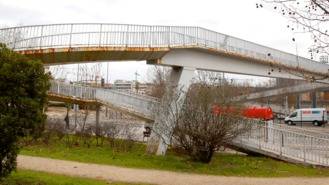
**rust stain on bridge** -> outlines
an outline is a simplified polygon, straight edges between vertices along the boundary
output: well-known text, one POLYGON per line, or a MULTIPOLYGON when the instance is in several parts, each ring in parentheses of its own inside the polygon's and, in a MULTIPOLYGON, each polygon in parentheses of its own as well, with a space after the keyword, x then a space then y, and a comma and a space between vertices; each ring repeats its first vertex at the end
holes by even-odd
POLYGON ((329 74, 327 73, 314 72, 314 71, 303 68, 301 68, 297 66, 292 66, 286 65, 278 61, 271 59, 270 58, 266 60, 253 57, 237 53, 238 52, 233 52, 220 49, 207 48, 208 52, 216 53, 220 55, 244 60, 251 62, 255 62, 261 64, 268 65, 270 68, 285 71, 292 73, 294 72, 299 74, 303 74, 304 75, 303 77, 307 79, 310 78, 314 78, 319 77, 324 79, 329 77, 329 74))
POLYGON ((74 104, 85 105, 101 105, 101 103, 100 103, 95 100, 88 100, 75 97, 72 97, 60 95, 48 92, 48 98, 49 100, 62 102, 74 104))
POLYGON ((215 49, 197 45, 184 45, 186 46, 164 47, 119 47, 115 46, 107 47, 94 46, 86 47, 52 48, 42 49, 37 49, 17 51, 17 52, 25 55, 31 58, 42 60, 46 64, 64 64, 99 61, 137 61, 143 60, 154 61, 149 63, 157 64, 161 64, 161 58, 173 49, 193 49, 205 51, 210 53, 244 60, 248 62, 253 62, 265 65, 274 70, 280 70, 295 74, 299 74, 305 78, 310 80, 318 78, 324 79, 329 77, 328 73, 315 72, 311 70, 290 65, 283 64, 282 62, 274 60, 270 58, 265 60, 246 55, 240 54, 236 52, 229 51, 221 49, 215 49))
POLYGON ((164 56, 169 50, 169 48, 165 48, 135 47, 100 47, 96 46, 94 47, 83 47, 61 48, 57 48, 37 49, 17 51, 17 52, 27 56, 34 59, 38 59, 42 61, 46 64, 63 64, 87 62, 113 60, 111 61, 134 60, 151 60, 160 58, 164 56))

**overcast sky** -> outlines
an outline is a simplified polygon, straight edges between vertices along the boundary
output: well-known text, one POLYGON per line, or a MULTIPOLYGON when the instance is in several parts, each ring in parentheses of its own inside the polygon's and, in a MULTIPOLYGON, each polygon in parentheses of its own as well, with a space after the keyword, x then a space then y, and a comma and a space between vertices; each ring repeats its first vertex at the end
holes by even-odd
MULTIPOLYGON (((0 0, 0 25, 6 25, 10 26, 19 25, 60 23, 114 23, 170 25, 201 26, 215 31, 234 36, 260 44, 296 54, 296 50, 300 56, 308 57, 307 47, 309 43, 309 36, 293 33, 286 28, 287 20, 269 8, 267 9, 256 9, 257 0, 153 0, 96 0, 92 1, 88 0, 0 0), (292 42, 292 37, 296 38, 297 42, 292 42)), ((146 74, 148 70, 145 62, 126 62, 122 63, 109 63, 110 72, 109 77, 111 81, 118 79, 134 79, 134 73, 138 71, 141 80, 147 79, 146 74)), ((102 73, 106 75, 106 64, 101 64, 102 73)), ((75 66, 66 66, 67 70, 75 70, 75 66)))

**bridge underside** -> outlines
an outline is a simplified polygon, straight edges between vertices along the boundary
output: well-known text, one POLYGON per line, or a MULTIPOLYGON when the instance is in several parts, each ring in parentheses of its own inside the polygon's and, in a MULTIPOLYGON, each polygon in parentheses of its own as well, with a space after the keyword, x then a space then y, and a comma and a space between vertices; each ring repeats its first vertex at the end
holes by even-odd
POLYGON ((48 92, 48 100, 53 101, 63 102, 72 104, 76 104, 86 106, 101 105, 100 103, 94 100, 88 100, 75 97, 72 97, 61 95, 48 92))
POLYGON ((240 101, 245 102, 251 101, 263 98, 268 98, 272 97, 285 95, 298 94, 302 93, 309 92, 319 91, 328 90, 329 88, 328 84, 312 83, 304 83, 306 84, 301 84, 293 86, 286 87, 273 89, 270 90, 266 90, 245 95, 240 96, 235 99, 236 101, 240 101))
POLYGON ((210 50, 201 49, 193 48, 185 49, 174 49, 169 52, 160 59, 156 60, 148 60, 148 64, 162 65, 167 66, 187 67, 194 68, 200 70, 215 71, 239 74, 267 77, 277 78, 296 79, 302 79, 312 77, 316 78, 320 78, 326 75, 326 74, 319 73, 309 70, 310 71, 296 67, 284 65, 274 61, 268 60, 257 60, 257 59, 241 55, 234 55, 233 53, 217 52, 210 50))
POLYGON ((115 47, 117 46, 105 47, 94 46, 90 47, 72 47, 58 48, 36 49, 16 51, 31 58, 40 60, 46 65, 69 64, 86 62, 87 63, 97 61, 139 61, 146 60, 149 64, 184 67, 190 67, 201 70, 215 71, 259 76, 279 78, 298 79, 312 78, 319 79, 326 77, 329 74, 320 72, 316 72, 311 69, 301 68, 297 66, 290 66, 280 62, 269 59, 267 60, 262 60, 236 53, 222 50, 216 50, 204 47, 192 45, 188 45, 183 47, 176 47, 172 48, 168 47, 115 47))
POLYGON ((72 48, 48 48, 50 49, 29 50, 17 51, 31 58, 41 60, 45 64, 49 65, 66 64, 71 64, 84 62, 103 61, 130 61, 153 60, 158 59, 163 57, 169 50, 169 48, 158 48, 120 47, 76 47, 72 48))

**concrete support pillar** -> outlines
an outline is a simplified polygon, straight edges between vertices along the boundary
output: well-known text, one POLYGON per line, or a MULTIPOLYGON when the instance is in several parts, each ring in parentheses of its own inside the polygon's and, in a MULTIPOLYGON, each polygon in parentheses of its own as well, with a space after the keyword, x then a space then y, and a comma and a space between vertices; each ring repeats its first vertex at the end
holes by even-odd
POLYGON ((311 93, 312 107, 313 108, 317 108, 317 95, 316 91, 312 92, 311 93))
POLYGON ((289 107, 288 96, 284 96, 284 109, 285 115, 286 117, 289 113, 289 107))
POLYGON ((100 110, 100 106, 98 105, 96 105, 96 126, 95 124, 96 130, 96 136, 99 136, 100 129, 99 128, 99 124, 100 110))
POLYGON ((300 94, 297 94, 296 97, 296 109, 300 109, 301 107, 301 99, 300 94))
MULTIPOLYGON (((168 114, 168 111, 161 111, 156 116, 151 137, 148 143, 148 153, 155 153, 158 155, 165 155, 168 147, 168 145, 171 141, 172 133, 174 125, 174 115, 160 115, 163 114, 168 114)), ((181 67, 176 67, 172 69, 170 76, 170 87, 174 88, 180 92, 178 98, 175 102, 171 102, 169 106, 175 106, 175 110, 178 111, 176 108, 180 109, 182 105, 177 104, 177 102, 182 102, 194 76, 195 68, 181 67)), ((168 88, 168 92, 169 90, 172 88, 168 88)))

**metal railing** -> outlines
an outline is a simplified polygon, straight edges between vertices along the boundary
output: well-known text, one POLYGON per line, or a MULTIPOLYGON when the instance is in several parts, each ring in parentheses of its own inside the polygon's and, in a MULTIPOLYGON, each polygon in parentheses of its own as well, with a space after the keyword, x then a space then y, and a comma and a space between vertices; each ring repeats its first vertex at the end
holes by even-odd
POLYGON ((152 26, 144 25, 112 24, 81 23, 75 24, 61 24, 39 25, 4 28, 0 29, 0 42, 7 44, 11 48, 17 51, 24 50, 31 50, 52 48, 95 47, 145 47, 149 48, 156 47, 164 47, 168 48, 183 47, 198 47, 214 49, 223 52, 235 53, 244 56, 267 61, 275 61, 283 65, 297 67, 323 73, 327 73, 327 65, 315 62, 311 60, 271 48, 240 39, 203 28, 198 27, 180 26, 152 26))
POLYGON ((261 150, 269 154, 273 154, 277 156, 282 159, 289 159, 303 163, 308 164, 320 165, 325 166, 329 166, 329 139, 321 138, 297 132, 289 131, 285 129, 281 129, 263 125, 265 124, 254 124, 250 131, 240 136, 233 143, 242 146, 253 151, 261 150))
POLYGON ((152 118, 154 113, 154 108, 158 107, 159 101, 155 98, 144 95, 140 95, 136 93, 120 91, 118 90, 108 89, 93 87, 86 86, 74 84, 70 84, 56 81, 51 81, 51 86, 49 92, 65 96, 87 100, 95 100, 104 104, 108 104, 133 112, 138 113, 138 115, 143 115, 147 118, 152 118))
POLYGON ((63 95, 86 100, 96 100, 96 89, 91 87, 64 83, 55 81, 51 81, 51 85, 49 91, 49 92, 54 93, 59 95, 63 95))

